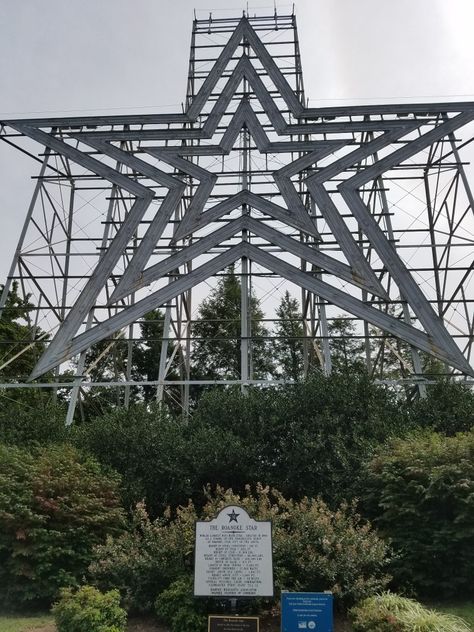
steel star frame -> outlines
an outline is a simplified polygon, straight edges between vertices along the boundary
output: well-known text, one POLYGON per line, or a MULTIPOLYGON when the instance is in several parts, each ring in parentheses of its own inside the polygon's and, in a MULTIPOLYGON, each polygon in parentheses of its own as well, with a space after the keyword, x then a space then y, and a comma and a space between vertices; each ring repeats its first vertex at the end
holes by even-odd
MULTIPOLYGON (((422 396, 429 377, 422 367, 426 354, 437 359, 445 374, 470 382, 474 331, 473 284, 474 208, 468 161, 474 129, 474 102, 306 108, 295 15, 194 20, 186 102, 182 113, 12 120, 1 122, 0 139, 32 155, 32 141, 40 146, 41 169, 0 304, 2 310, 12 283, 16 279, 25 295, 31 293, 38 308, 25 349, 35 341, 35 330, 47 331, 51 337, 31 376, 18 376, 18 380, 0 387, 71 388, 69 424, 82 389, 103 385, 121 389, 124 406, 129 404, 131 386, 156 385, 158 399, 176 397, 186 412, 189 408, 190 386, 209 382, 191 379, 193 291, 201 298, 232 263, 241 278, 241 337, 235 341, 241 352, 241 379, 218 381, 223 384, 278 384, 281 380, 253 373, 250 306, 252 291, 267 298, 262 304, 272 323, 278 294, 284 288, 300 291, 304 332, 304 372, 316 365, 327 373, 331 371, 331 321, 341 316, 356 326, 350 335, 363 341, 366 366, 379 380, 391 382, 394 360, 400 367, 395 382, 416 384, 422 396), (137 326, 148 312, 159 307, 164 309, 164 329, 158 375, 144 382, 132 379, 134 346, 140 343, 137 326), (91 382, 87 351, 106 341, 102 356, 126 345, 126 366, 103 383, 91 382), (75 360, 74 380, 41 382, 43 374, 54 372, 75 360)), ((0 358, 0 369, 23 351, 13 346, 0 358)))

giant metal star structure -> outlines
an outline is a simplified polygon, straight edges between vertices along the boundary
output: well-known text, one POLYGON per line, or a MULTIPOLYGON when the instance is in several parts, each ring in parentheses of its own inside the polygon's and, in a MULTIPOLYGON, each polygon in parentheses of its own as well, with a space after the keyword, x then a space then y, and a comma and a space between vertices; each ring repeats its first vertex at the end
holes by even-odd
MULTIPOLYGON (((431 107, 435 112, 454 113, 453 117, 428 115, 371 120, 327 121, 322 110, 305 109, 247 19, 242 18, 185 114, 75 119, 74 129, 70 119, 38 119, 6 121, 9 126, 128 192, 135 199, 130 211, 32 373, 32 380, 133 322, 155 308, 166 303, 244 256, 312 293, 472 376, 474 372, 361 198, 362 187, 474 119, 473 104, 445 104, 431 107), (132 176, 92 156, 91 149, 168 190, 109 301, 114 304, 145 286, 168 275, 244 231, 362 290, 384 302, 390 298, 352 235, 326 185, 338 176, 342 177, 336 189, 425 331, 402 321, 309 273, 243 238, 194 269, 191 274, 177 276, 165 286, 115 314, 107 320, 78 333, 141 222, 156 193, 132 176), (250 190, 250 184, 211 207, 209 200, 218 176, 195 162, 201 156, 223 157, 230 154, 244 128, 262 156, 277 155, 289 162, 273 172, 273 181, 285 203, 284 207, 250 190), (185 193, 186 185, 178 171, 199 183, 173 238, 173 243, 182 241, 182 248, 152 265, 147 264, 185 193), (292 179, 301 173, 306 187, 344 255, 347 264, 318 250, 322 238, 292 179), (245 206, 289 227, 311 239, 294 238, 248 212, 228 221, 208 234, 191 239, 199 230, 245 206), (258 59, 292 116, 288 123, 248 55, 249 50, 258 59), (218 143, 211 142, 243 80, 248 94, 244 94, 218 143), (211 95, 243 42, 242 53, 209 113, 202 117, 211 95), (126 148, 125 141, 158 143, 143 146, 142 150, 175 171, 174 175, 157 167, 126 148), (248 93, 256 97, 279 140, 271 141, 253 108, 248 93), (94 125, 125 124, 122 130, 97 130, 94 125), (360 132, 367 132, 366 139, 354 144, 350 141, 360 132), (130 129, 127 125, 143 124, 141 129, 130 129), (168 127, 180 123, 181 129, 168 127)), ((337 115, 337 107, 328 113, 337 115)))

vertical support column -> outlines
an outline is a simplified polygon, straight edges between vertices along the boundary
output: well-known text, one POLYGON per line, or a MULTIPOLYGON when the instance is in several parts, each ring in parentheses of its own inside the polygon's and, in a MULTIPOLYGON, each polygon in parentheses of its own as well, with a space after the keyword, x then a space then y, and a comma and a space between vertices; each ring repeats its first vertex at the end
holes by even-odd
MULTIPOLYGON (((250 260, 246 257, 242 257, 241 262, 241 340, 241 389, 242 393, 246 393, 245 382, 249 381, 250 359, 250 317, 251 305, 249 275, 250 275, 250 260)), ((250 142, 248 130, 246 128, 241 131, 241 152, 242 160, 241 164, 242 172, 242 188, 248 191, 250 182, 249 177, 250 160, 249 154, 250 150, 249 148, 250 142)), ((247 80, 244 78, 243 88, 244 98, 249 99, 247 80)), ((247 230, 242 230, 242 243, 248 242, 249 237, 247 230)), ((242 204, 242 215, 248 215, 250 211, 247 204, 242 204)), ((244 51, 249 55, 249 49, 248 42, 244 39, 244 51)))
MULTIPOLYGON (((79 396, 85 367, 86 351, 84 351, 80 354, 79 358, 74 381, 74 385, 72 388, 65 422, 66 426, 70 426, 73 422, 75 411, 79 396)), ((111 194, 106 216, 100 250, 99 260, 103 257, 109 240, 110 228, 114 212, 114 201, 118 189, 117 185, 113 185, 111 189, 111 194)), ((87 331, 92 325, 94 317, 94 308, 89 312, 86 327, 87 331)), ((117 163, 117 168, 119 167, 119 163, 117 163)))
MULTIPOLYGON (((380 176, 377 181, 378 187, 379 185, 382 204, 382 209, 389 240, 393 243, 395 243, 393 229, 389 212, 387 197, 384 188, 384 182, 382 177, 380 176)), ((410 345, 410 349, 414 372, 420 376, 422 373, 422 365, 418 349, 410 345)), ((403 295, 399 295, 402 301, 402 307, 405 321, 409 324, 411 323, 410 315, 408 307, 403 295)), ((419 382, 418 387, 419 394, 421 398, 426 397, 427 393, 425 384, 419 382)), ((377 155, 375 155, 375 159, 378 160, 377 155)))
POLYGON ((166 307, 163 331, 163 335, 160 353, 159 373, 158 377, 159 383, 157 387, 156 400, 158 402, 162 402, 164 394, 164 382, 166 375, 166 362, 167 358, 170 334, 171 326, 171 310, 172 308, 169 302, 166 307))

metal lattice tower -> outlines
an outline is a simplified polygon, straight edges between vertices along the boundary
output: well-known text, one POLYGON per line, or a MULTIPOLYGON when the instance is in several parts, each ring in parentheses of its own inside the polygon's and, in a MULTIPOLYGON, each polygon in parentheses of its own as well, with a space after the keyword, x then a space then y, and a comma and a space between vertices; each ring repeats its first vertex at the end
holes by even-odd
MULTIPOLYGON (((260 297, 269 321, 275 321, 275 302, 285 288, 301 297, 306 372, 314 365, 331 372, 331 322, 340 317, 355 325, 350 337, 362 341, 368 369, 380 380, 392 382, 390 362, 397 362, 404 377, 397 382, 416 384, 422 393, 429 375, 422 373, 425 354, 437 358, 446 374, 470 382, 474 335, 473 284, 474 206, 470 183, 469 146, 473 138, 474 102, 306 108, 295 15, 194 20, 186 101, 182 113, 13 120, 1 122, 0 139, 32 155, 39 142, 41 169, 0 304, 2 310, 13 280, 25 295, 32 294, 36 315, 25 349, 34 342, 38 328, 52 336, 30 379, 25 375, 0 388, 56 387, 41 376, 75 360, 75 378, 58 382, 71 391, 69 423, 81 390, 101 385, 120 390, 119 401, 127 407, 133 386, 154 386, 158 400, 172 396, 187 411, 191 388, 208 382, 191 379, 192 323, 197 305, 228 266, 233 264, 241 280, 241 337, 235 341, 241 351, 241 374, 239 380, 221 380, 223 384, 277 383, 282 381, 253 373, 250 304, 253 291, 260 297), (133 379, 134 350, 140 341, 139 326, 146 314, 159 307, 164 310, 163 337, 157 378, 143 382, 133 379), (98 360, 119 350, 124 362, 105 383, 90 380, 98 360), (102 344, 92 361, 87 351, 102 344)), ((14 347, 2 356, 2 366, 23 350, 14 347)))

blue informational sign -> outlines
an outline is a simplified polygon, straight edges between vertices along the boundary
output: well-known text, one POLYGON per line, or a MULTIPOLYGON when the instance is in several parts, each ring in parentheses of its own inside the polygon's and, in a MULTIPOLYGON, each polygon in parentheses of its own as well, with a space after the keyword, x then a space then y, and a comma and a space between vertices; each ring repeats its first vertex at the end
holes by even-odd
POLYGON ((333 595, 330 593, 314 593, 282 592, 281 597, 281 632, 333 632, 333 595))

